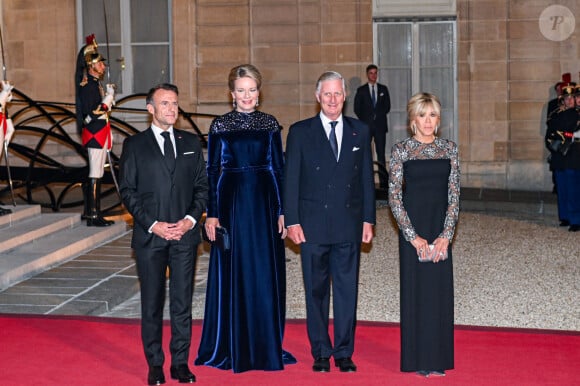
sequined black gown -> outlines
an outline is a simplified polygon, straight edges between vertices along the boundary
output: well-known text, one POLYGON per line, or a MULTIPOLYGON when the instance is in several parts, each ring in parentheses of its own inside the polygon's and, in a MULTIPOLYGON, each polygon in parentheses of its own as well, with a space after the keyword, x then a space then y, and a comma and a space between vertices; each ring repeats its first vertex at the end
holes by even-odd
POLYGON ((243 113, 233 111, 213 120, 208 138, 208 169, 209 196, 207 216, 219 218, 219 223, 229 231, 231 239, 231 250, 225 253, 216 248, 211 249, 208 276, 203 329, 196 365, 206 365, 236 372, 251 370, 279 370, 296 359, 282 349, 285 321, 286 289, 285 248, 277 228, 278 217, 282 214, 281 199, 283 164, 283 154, 279 124, 273 116, 261 112, 243 113))
POLYGON ((437 138, 433 143, 425 144, 411 138, 394 145, 392 151, 389 174, 389 201, 391 209, 399 227, 400 282, 401 358, 401 371, 438 370, 445 370, 454 368, 454 309, 452 252, 450 243, 448 254, 448 259, 437 263, 419 263, 416 249, 409 243, 418 235, 424 238, 430 243, 440 236, 452 240, 459 210, 459 168, 457 154, 457 146, 451 141, 437 138))

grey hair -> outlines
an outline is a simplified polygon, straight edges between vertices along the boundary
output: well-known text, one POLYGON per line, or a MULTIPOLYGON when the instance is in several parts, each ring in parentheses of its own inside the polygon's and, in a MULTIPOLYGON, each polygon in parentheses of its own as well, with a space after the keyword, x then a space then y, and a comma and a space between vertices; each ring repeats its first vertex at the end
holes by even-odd
POLYGON ((320 94, 321 84, 326 81, 333 80, 341 80, 342 82, 342 87, 344 92, 346 92, 346 86, 345 81, 341 74, 337 72, 333 71, 327 71, 322 74, 319 78, 316 84, 316 94, 318 95, 320 94))

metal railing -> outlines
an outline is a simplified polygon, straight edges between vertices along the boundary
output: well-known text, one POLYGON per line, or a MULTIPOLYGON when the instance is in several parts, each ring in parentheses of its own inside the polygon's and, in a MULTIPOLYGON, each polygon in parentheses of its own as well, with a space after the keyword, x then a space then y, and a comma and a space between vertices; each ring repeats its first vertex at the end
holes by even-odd
MULTIPOLYGON (((42 101, 35 101, 17 89, 12 89, 13 99, 9 105, 9 115, 13 122, 15 131, 9 146, 10 169, 14 192, 18 199, 28 204, 37 204, 54 211, 83 205, 80 186, 88 174, 88 159, 87 152, 80 142, 80 136, 77 132, 75 107, 73 103, 42 101)), ((147 110, 143 108, 128 107, 141 102, 144 107, 146 94, 138 93, 117 100, 110 117, 111 128, 116 145, 111 151, 111 164, 106 165, 103 181, 104 188, 102 196, 109 205, 102 208, 106 214, 122 207, 120 200, 116 193, 111 172, 117 175, 122 141, 117 138, 125 139, 141 130, 127 120, 120 119, 119 115, 143 116, 140 121, 148 123, 149 117, 147 110)), ((207 130, 201 131, 195 119, 212 119, 217 115, 192 113, 184 111, 180 108, 180 128, 192 131, 197 134, 203 146, 207 146, 207 130)), ((0 189, 0 199, 5 202, 11 193, 8 183, 0 189)), ((7 167, 3 163, 0 167, 0 181, 8 181, 7 167)))
MULTIPOLYGON (((28 204, 37 204, 55 211, 82 206, 81 184, 87 177, 89 168, 87 152, 80 142, 80 135, 77 131, 75 107, 74 103, 35 101, 17 89, 12 89, 14 97, 9 106, 15 132, 9 145, 10 169, 15 195, 20 200, 28 204)), ((112 165, 107 164, 105 170, 102 196, 107 204, 102 209, 106 215, 122 209, 120 199, 116 193, 111 173, 118 175, 119 161, 122 141, 117 138, 123 139, 140 131, 130 120, 119 118, 124 115, 135 117, 141 115, 140 121, 148 123, 149 115, 146 109, 129 107, 141 103, 144 107, 146 94, 138 93, 117 100, 110 117, 111 127, 116 144, 111 151, 112 165)), ((207 120, 208 125, 218 115, 186 112, 179 108, 180 128, 197 134, 203 146, 207 147, 207 130, 201 130, 196 120, 207 120)), ((5 183, 0 190, 0 202, 8 202, 11 194, 9 184, 5 183)), ((0 182, 8 181, 7 167, 3 163, 0 167, 0 182)), ((387 171, 382 165, 375 163, 375 174, 388 175, 387 171)), ((386 199, 386 190, 377 189, 376 199, 386 199)))

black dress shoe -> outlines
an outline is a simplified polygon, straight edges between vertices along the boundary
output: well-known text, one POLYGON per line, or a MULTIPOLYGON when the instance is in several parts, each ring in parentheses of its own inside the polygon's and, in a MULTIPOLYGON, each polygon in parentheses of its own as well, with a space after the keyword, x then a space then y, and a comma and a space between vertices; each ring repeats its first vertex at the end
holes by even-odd
POLYGON ((350 357, 345 357, 347 358, 343 358, 335 359, 335 363, 336 367, 339 367, 340 371, 343 372, 356 372, 357 368, 356 366, 350 357))
POLYGON ((569 229, 567 229, 571 232, 575 232, 580 231, 580 225, 573 224, 575 225, 570 225, 569 229))
POLYGON ((102 216, 96 216, 94 217, 88 217, 87 220, 87 226, 104 227, 110 226, 115 223, 112 221, 104 219, 102 216))
POLYGON ((0 207, 0 216, 7 215, 7 214, 11 214, 12 212, 12 210, 11 209, 7 209, 0 207))
POLYGON ((570 224, 571 223, 567 220, 562 220, 559 225, 564 227, 565 226, 569 226, 570 224))
POLYGON ((196 380, 195 376, 190 370, 186 364, 174 366, 170 368, 171 379, 177 379, 181 383, 194 383, 196 380))
POLYGON ((149 368, 148 377, 148 385, 160 385, 165 383, 165 378, 163 370, 164 369, 160 366, 152 366, 149 368))
POLYGON ((330 365, 329 358, 322 357, 318 357, 314 362, 312 368, 314 372, 329 372, 330 370, 330 365))

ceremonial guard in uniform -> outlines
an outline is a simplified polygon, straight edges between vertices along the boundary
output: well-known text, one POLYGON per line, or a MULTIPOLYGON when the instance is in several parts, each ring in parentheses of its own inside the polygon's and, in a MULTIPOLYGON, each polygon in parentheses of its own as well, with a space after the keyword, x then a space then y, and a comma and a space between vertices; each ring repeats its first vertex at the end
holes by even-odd
POLYGON ((547 117, 550 118, 552 114, 559 110, 560 105, 563 101, 561 97, 562 93, 562 88, 569 86, 575 86, 577 83, 571 82, 571 73, 564 73, 561 77, 562 80, 554 85, 554 89, 556 92, 556 97, 548 102, 547 117))
MULTIPOLYGON (((563 102, 563 98, 561 98, 562 92, 562 88, 568 86, 575 86, 576 84, 571 81, 571 73, 564 73, 561 77, 561 81, 554 85, 554 89, 556 92, 556 97, 552 99, 548 102, 547 113, 547 117, 546 124, 555 113, 560 111, 560 108, 563 102)), ((557 193, 557 189, 556 185, 555 174, 551 162, 551 155, 548 158, 548 163, 550 166, 550 170, 552 173, 553 190, 552 191, 553 193, 557 193)))
POLYGON ((550 164, 555 176, 558 200, 558 214, 561 226, 569 226, 569 231, 575 232, 580 230, 580 184, 580 138, 579 113, 575 101, 576 94, 580 89, 572 83, 561 88, 560 103, 559 108, 550 115, 545 140, 546 145, 550 153, 550 164))
MULTIPOLYGON (((9 143, 13 133, 14 129, 11 119, 8 119, 5 110, 6 103, 12 99, 12 92, 13 86, 8 82, 2 79, 1 84, 2 89, 0 92, 0 158, 5 147, 7 151, 7 144, 9 143)), ((0 207, 0 216, 12 213, 12 210, 0 207)), ((9 167, 8 163, 5 167, 9 167)), ((9 156, 6 153, 5 157, 9 156)))
POLYGON ((77 69, 75 77, 76 91, 77 124, 81 132, 82 143, 88 151, 89 169, 88 181, 83 184, 83 192, 85 208, 83 217, 87 219, 87 226, 108 226, 114 223, 103 218, 100 210, 101 192, 101 179, 104 173, 104 167, 107 157, 107 152, 112 148, 112 138, 109 120, 109 113, 114 103, 114 85, 108 83, 105 90, 101 83, 106 67, 105 60, 97 50, 98 46, 93 34, 86 38, 86 44, 80 51, 77 57, 77 69))

